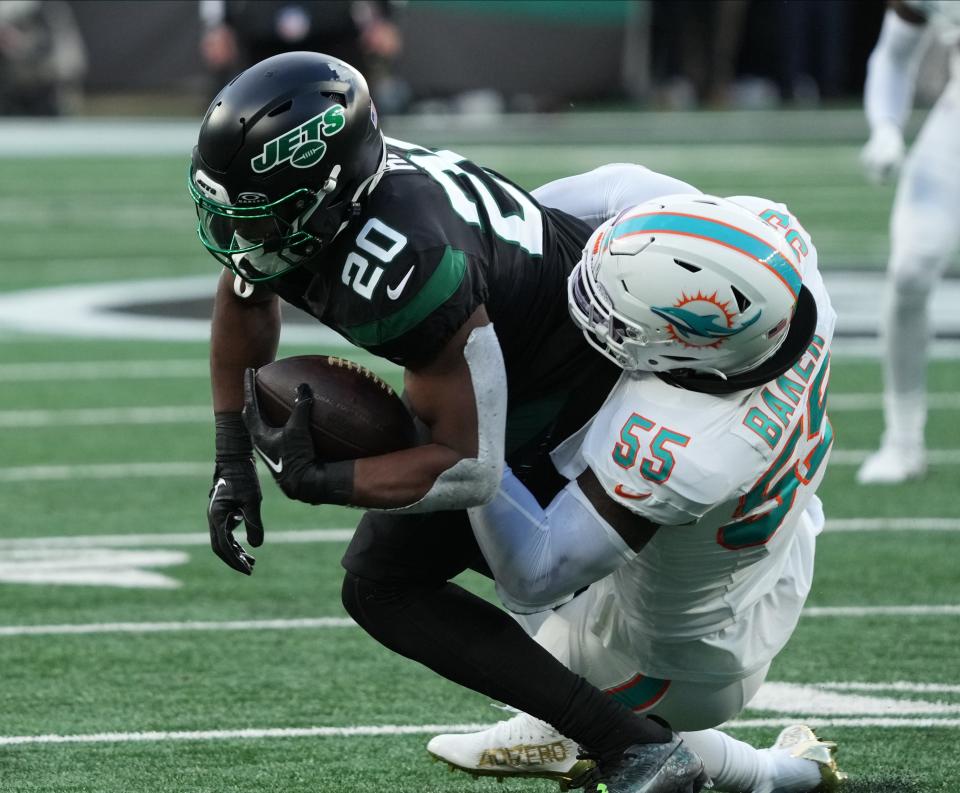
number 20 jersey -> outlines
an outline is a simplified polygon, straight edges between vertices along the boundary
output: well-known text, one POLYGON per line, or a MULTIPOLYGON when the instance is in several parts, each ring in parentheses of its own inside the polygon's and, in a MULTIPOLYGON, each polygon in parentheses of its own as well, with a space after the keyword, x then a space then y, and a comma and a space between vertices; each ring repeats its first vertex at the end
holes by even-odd
POLYGON ((783 250, 791 259, 816 302, 818 317, 814 338, 796 364, 780 377, 758 388, 722 395, 698 393, 671 386, 652 373, 624 374, 592 421, 553 452, 554 462, 571 479, 590 466, 610 499, 661 526, 641 554, 607 580, 631 640, 628 644, 645 674, 675 679, 738 679, 764 666, 783 647, 793 630, 812 577, 812 553, 801 554, 793 541, 804 526, 812 535, 822 529, 822 508, 814 493, 823 476, 833 439, 826 404, 835 316, 817 266, 817 253, 807 234, 782 205, 752 197, 730 198, 775 224, 784 236, 783 250), (805 557, 801 569, 797 570, 797 555, 805 557))
POLYGON ((311 268, 302 267, 267 283, 281 298, 305 310, 356 345, 411 369, 429 362, 481 304, 495 327, 504 358, 511 406, 567 392, 575 382, 597 382, 595 403, 584 409, 593 412, 618 375, 616 367, 593 353, 566 313, 566 282, 592 229, 569 215, 539 205, 530 195, 503 178, 449 151, 436 151, 388 138, 387 168, 382 180, 363 204, 361 214, 350 221, 311 268))

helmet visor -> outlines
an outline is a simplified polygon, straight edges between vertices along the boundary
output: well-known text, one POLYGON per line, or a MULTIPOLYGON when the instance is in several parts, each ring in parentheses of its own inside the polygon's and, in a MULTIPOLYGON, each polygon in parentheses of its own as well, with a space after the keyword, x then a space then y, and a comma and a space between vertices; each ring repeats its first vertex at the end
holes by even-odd
POLYGON ((269 280, 288 271, 314 256, 320 250, 321 244, 318 238, 302 227, 316 210, 324 196, 305 188, 293 192, 276 201, 267 203, 230 205, 216 201, 200 192, 191 176, 188 184, 198 215, 197 233, 202 243, 215 258, 249 282, 269 280))

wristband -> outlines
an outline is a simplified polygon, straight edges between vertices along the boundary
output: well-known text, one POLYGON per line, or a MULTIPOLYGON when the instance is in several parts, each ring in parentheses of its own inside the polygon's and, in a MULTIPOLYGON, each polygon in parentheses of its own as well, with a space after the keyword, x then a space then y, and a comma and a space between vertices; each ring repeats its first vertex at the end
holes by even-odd
POLYGON ((216 461, 220 462, 236 460, 243 460, 251 458, 253 454, 253 445, 248 431, 242 420, 240 412, 220 412, 215 414, 215 433, 216 461))
POLYGON ((324 497, 322 503, 341 505, 350 505, 353 497, 354 473, 354 460, 337 462, 316 465, 321 471, 320 475, 324 484, 324 497))

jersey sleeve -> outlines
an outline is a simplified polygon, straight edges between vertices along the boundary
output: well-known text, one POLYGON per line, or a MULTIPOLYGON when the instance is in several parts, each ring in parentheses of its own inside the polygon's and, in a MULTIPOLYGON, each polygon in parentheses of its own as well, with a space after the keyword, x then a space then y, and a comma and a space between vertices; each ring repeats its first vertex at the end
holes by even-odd
POLYGON ((544 206, 558 209, 583 221, 593 229, 625 209, 665 195, 701 193, 695 187, 672 177, 658 173, 638 164, 614 163, 601 166, 587 173, 561 178, 543 185, 532 192, 533 197, 544 206))
POLYGON ((383 285, 375 290, 369 309, 357 322, 344 326, 343 332, 353 343, 405 367, 415 367, 426 363, 436 356, 470 316, 487 301, 488 287, 481 268, 475 257, 448 244, 397 257, 385 271, 383 285))

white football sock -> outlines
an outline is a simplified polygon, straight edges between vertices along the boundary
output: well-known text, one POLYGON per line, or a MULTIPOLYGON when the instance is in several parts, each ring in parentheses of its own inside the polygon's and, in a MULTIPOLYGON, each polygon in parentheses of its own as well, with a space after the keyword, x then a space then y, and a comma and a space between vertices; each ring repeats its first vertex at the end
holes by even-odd
POLYGON ((924 290, 903 290, 891 285, 888 289, 886 304, 886 321, 884 327, 884 342, 886 357, 884 368, 885 390, 884 395, 885 443, 908 448, 923 447, 924 428, 926 420, 926 385, 927 351, 929 343, 928 292, 924 290))
POLYGON ((819 765, 811 760, 793 757, 788 749, 769 748, 759 750, 759 754, 763 755, 772 766, 772 777, 769 781, 769 787, 759 787, 751 793, 808 793, 820 785, 822 778, 819 765))
POLYGON ((769 774, 769 763, 757 749, 718 730, 711 729, 702 731, 679 733, 683 739, 703 760, 705 769, 713 781, 715 790, 727 793, 748 793, 761 784, 769 774))
POLYGON ((713 781, 715 790, 724 793, 806 793, 817 787, 821 781, 820 769, 815 762, 791 757, 788 749, 757 749, 718 730, 711 729, 701 731, 680 733, 683 739, 703 760, 705 769, 713 781))

